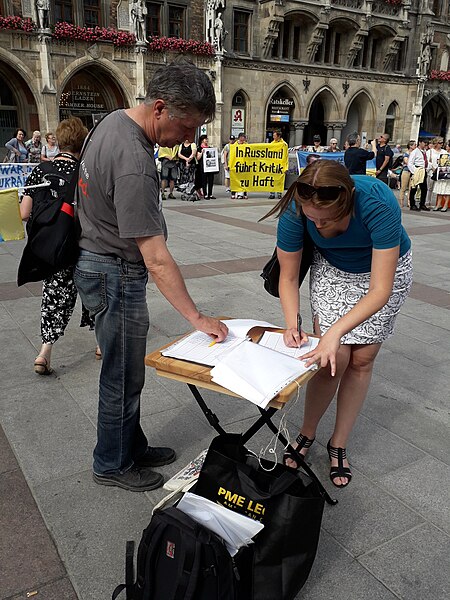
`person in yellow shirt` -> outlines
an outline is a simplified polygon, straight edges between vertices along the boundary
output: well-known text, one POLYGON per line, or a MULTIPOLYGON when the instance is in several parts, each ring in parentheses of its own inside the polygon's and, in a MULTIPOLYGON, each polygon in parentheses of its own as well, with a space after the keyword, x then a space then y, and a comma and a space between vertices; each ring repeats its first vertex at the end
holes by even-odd
MULTIPOLYGON (((282 142, 287 148, 287 144, 283 139, 281 130, 275 130, 273 133, 273 138, 272 143, 278 143, 282 142)), ((286 152, 286 160, 284 168, 285 173, 287 172, 288 168, 288 155, 286 152)), ((269 195, 269 199, 275 199, 275 192, 271 192, 269 195)), ((278 199, 281 199, 283 193, 279 192, 277 194, 278 199)))
POLYGON ((168 147, 159 147, 158 154, 158 158, 161 164, 161 185, 162 199, 166 201, 165 189, 169 183, 169 192, 168 199, 175 199, 174 190, 175 183, 178 178, 178 159, 179 145, 170 148, 168 147))

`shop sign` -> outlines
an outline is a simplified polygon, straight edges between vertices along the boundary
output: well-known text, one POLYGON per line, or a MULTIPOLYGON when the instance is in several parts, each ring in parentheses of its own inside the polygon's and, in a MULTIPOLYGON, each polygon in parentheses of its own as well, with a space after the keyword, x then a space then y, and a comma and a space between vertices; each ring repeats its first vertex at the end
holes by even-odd
POLYGON ((231 108, 231 134, 237 137, 241 132, 245 132, 245 109, 241 108, 231 108))

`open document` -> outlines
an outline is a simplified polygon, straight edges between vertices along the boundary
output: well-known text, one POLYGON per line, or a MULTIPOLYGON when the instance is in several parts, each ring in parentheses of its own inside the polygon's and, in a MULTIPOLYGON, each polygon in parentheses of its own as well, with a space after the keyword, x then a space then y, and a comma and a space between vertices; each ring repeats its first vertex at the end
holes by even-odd
POLYGON ((258 521, 237 513, 200 496, 187 492, 183 496, 177 506, 178 509, 187 514, 193 519, 218 535, 224 542, 231 556, 234 556, 242 546, 246 546, 253 542, 252 538, 263 529, 264 525, 258 521))
POLYGON ((162 351, 163 356, 184 360, 213 367, 218 364, 227 353, 241 344, 247 337, 248 331, 254 327, 269 327, 276 328, 276 326, 264 321, 248 319, 231 319, 222 321, 229 327, 229 333, 226 339, 220 343, 214 343, 210 336, 197 330, 162 351))
POLYGON ((211 371, 212 381, 247 399, 262 408, 266 408, 270 401, 274 397, 293 381, 310 370, 316 368, 315 363, 307 368, 302 361, 293 357, 249 341, 244 341, 237 347, 225 355, 222 359, 211 371))
POLYGON ((282 333, 274 332, 265 332, 259 342, 259 345, 266 347, 295 358, 300 358, 305 354, 315 349, 319 343, 320 339, 321 338, 309 337, 308 342, 297 348, 297 347, 292 348, 285 345, 282 333))

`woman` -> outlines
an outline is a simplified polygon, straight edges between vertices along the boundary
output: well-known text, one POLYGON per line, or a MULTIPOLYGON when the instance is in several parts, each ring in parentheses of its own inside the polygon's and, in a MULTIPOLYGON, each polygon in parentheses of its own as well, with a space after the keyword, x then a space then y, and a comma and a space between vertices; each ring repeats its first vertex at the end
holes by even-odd
POLYGON ((41 161, 45 162, 54 160, 54 158, 61 152, 57 143, 57 138, 52 132, 48 132, 45 136, 47 143, 43 145, 42 150, 41 157, 41 161))
MULTIPOLYGON (((73 279, 73 266, 59 271, 43 281, 43 288, 41 308, 41 331, 42 345, 39 353, 34 362, 34 369, 37 374, 48 375, 53 371, 50 365, 53 344, 63 335, 72 314, 77 297, 77 291, 73 279)), ((56 155, 53 162, 55 173, 62 172, 71 175, 77 170, 77 165, 83 143, 88 131, 79 118, 72 117, 61 122, 56 130, 63 151, 56 155)), ((33 205, 34 191, 32 187, 23 198, 20 207, 22 220, 29 220, 33 205)), ((33 170, 27 179, 26 186, 37 185, 43 182, 44 173, 38 164, 33 170)), ((81 326, 89 325, 93 330, 93 322, 89 317, 87 312, 83 307, 81 326)), ((97 346, 96 357, 101 358, 100 351, 97 346)))
POLYGON ((26 143, 26 147, 28 151, 28 163, 40 163, 41 161, 42 146, 41 137, 41 132, 37 130, 34 131, 31 139, 26 143))
POLYGON ((196 157, 197 161, 196 182, 196 190, 201 191, 198 195, 200 197, 204 196, 204 199, 216 199, 216 197, 212 195, 214 179, 214 173, 204 171, 203 156, 209 146, 207 135, 200 135, 196 157), (198 183, 200 183, 200 187, 197 187, 198 183))
POLYGON ((408 205, 409 191, 409 186, 411 174, 407 166, 410 153, 416 148, 416 143, 414 140, 410 140, 407 145, 407 150, 403 156, 403 166, 401 174, 401 186, 399 196, 399 202, 400 208, 408 205), (406 203, 405 200, 405 194, 406 196, 406 203))
POLYGON ((10 153, 10 155, 7 162, 23 163, 27 162, 28 155, 28 151, 25 145, 25 141, 26 133, 24 129, 18 128, 14 134, 13 138, 6 143, 5 146, 10 153))
MULTIPOLYGON (((383 183, 372 177, 361 175, 351 177, 343 165, 331 160, 318 160, 305 169, 283 198, 267 215, 278 214, 277 252, 280 265, 279 293, 286 323, 285 344, 294 348, 309 339, 303 330, 297 331, 297 320, 300 313, 298 283, 298 275, 302 257, 303 224, 300 209, 306 217, 307 229, 316 248, 310 274, 310 292, 314 331, 321 339, 316 349, 304 355, 308 365, 317 362, 322 368, 307 385, 303 425, 296 440, 298 451, 304 456, 314 440, 318 424, 337 391, 337 406, 335 427, 327 446, 331 464, 330 479, 337 488, 347 486, 352 476, 346 456, 347 441, 366 396, 370 381, 374 362, 383 341, 391 335, 396 317, 408 294, 412 281, 412 265, 409 239, 401 224, 401 212, 392 191, 383 183)), ((286 464, 297 466, 287 453, 286 464)))
MULTIPOLYGON (((436 211, 447 212, 450 201, 450 178, 446 178, 444 179, 438 179, 435 181, 433 190, 436 194, 436 204, 433 210, 436 211)), ((450 177, 450 139, 446 145, 446 149, 441 151, 437 165, 439 168, 438 174, 444 172, 450 177)))
POLYGON ((187 139, 180 145, 178 153, 178 157, 180 161, 180 175, 178 183, 178 187, 185 184, 192 182, 193 178, 193 170, 195 169, 195 165, 196 147, 195 143, 192 143, 187 139))

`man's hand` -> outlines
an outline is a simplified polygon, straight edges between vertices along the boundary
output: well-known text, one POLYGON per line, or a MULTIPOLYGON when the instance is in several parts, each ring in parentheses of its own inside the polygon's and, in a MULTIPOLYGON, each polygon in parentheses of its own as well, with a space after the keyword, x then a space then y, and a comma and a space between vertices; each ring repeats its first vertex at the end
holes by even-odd
POLYGON ((191 324, 198 330, 211 336, 215 342, 220 342, 224 341, 228 334, 228 327, 222 322, 215 318, 208 317, 200 313, 199 312, 199 316, 195 320, 191 320, 191 324))

